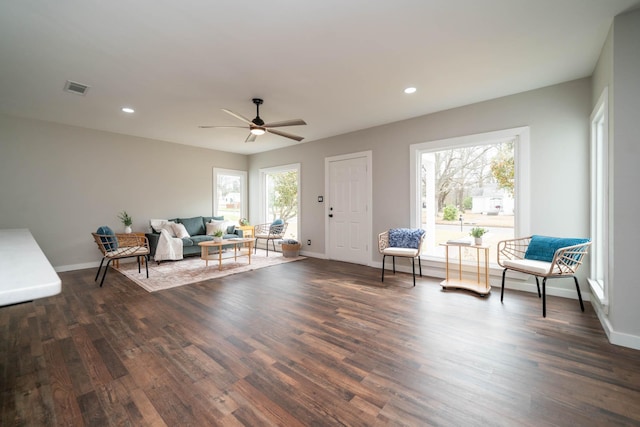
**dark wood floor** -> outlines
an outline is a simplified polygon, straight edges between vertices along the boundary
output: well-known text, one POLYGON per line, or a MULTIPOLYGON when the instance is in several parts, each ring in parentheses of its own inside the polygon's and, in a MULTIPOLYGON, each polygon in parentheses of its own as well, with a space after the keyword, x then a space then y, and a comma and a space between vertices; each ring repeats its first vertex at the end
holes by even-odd
POLYGON ((609 345, 590 303, 583 314, 576 300, 549 297, 547 319, 542 319, 540 300, 534 295, 508 290, 501 305, 498 291, 483 299, 466 292, 442 291, 436 279, 422 278, 413 289, 410 274, 390 275, 380 284, 378 269, 314 259, 309 259, 150 294, 114 271, 101 289, 93 282, 95 269, 62 273, 62 295, 0 309, 0 425, 173 426, 243 425, 320 426, 432 425, 451 426, 581 426, 640 425, 640 351, 609 345))

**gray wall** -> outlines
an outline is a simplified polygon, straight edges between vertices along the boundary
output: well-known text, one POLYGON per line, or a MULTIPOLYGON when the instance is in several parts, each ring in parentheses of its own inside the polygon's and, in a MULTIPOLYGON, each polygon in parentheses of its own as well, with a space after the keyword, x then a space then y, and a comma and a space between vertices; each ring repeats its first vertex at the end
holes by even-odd
MULTIPOLYGON (((325 205, 317 202, 317 196, 323 194, 325 186, 324 161, 326 157, 369 150, 373 152, 373 227, 371 247, 376 248, 377 233, 391 227, 408 226, 410 219, 409 168, 411 144, 523 126, 531 126, 531 230, 535 233, 565 236, 589 236, 589 212, 588 163, 589 149, 588 136, 591 93, 590 79, 582 79, 566 83, 360 131, 280 150, 271 151, 250 156, 250 188, 256 188, 258 183, 258 168, 301 162, 301 241, 311 239, 314 245, 303 247, 306 251, 324 254, 325 205), (559 182, 568 183, 561 188, 559 182)), ((250 218, 258 216, 256 193, 251 191, 250 218)), ((375 249, 372 253, 372 262, 382 261, 375 249)))
POLYGON ((133 231, 146 231, 149 219, 182 216, 210 215, 212 211, 212 171, 214 166, 242 170, 247 168, 246 156, 133 137, 38 121, 14 118, 0 115, 0 228, 29 228, 53 266, 60 270, 90 266, 100 259, 98 250, 89 233, 102 225, 108 225, 117 232, 123 232, 123 226, 116 217, 124 209, 133 217, 133 231))
MULTIPOLYGON (((626 340, 625 334, 640 338, 640 287, 638 283, 638 270, 634 267, 638 259, 638 243, 640 236, 638 221, 640 211, 639 192, 633 189, 640 180, 640 169, 637 164, 640 159, 640 10, 617 16, 614 21, 613 40, 613 80, 614 84, 613 131, 613 213, 611 220, 613 228, 613 240, 611 246, 614 260, 609 317, 613 330, 620 335, 614 339, 626 340)), ((636 349, 640 347, 636 340, 636 349)))

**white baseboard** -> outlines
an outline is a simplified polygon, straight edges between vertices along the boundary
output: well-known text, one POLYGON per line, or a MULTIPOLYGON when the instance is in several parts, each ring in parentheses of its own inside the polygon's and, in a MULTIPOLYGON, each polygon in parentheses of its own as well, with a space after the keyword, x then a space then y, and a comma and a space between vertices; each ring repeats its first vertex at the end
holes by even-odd
POLYGON ((605 312, 600 304, 592 302, 592 305, 597 315, 610 343, 612 344, 630 348, 640 350, 640 336, 633 335, 616 331, 613 328, 605 312))
POLYGON ((57 266, 53 269, 57 272, 62 272, 92 268, 96 268, 101 264, 98 262, 89 262, 91 263, 86 263, 69 265, 57 266))
POLYGON ((327 259, 326 254, 307 251, 301 250, 300 253, 300 255, 309 257, 323 259, 327 259))

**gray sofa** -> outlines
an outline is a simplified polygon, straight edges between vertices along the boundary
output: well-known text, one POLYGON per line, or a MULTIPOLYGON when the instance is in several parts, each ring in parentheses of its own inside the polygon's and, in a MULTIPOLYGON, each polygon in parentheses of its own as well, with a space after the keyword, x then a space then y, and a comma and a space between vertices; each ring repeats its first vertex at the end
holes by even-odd
MULTIPOLYGON (((183 256, 198 255, 202 252, 198 243, 205 241, 213 240, 213 236, 206 234, 206 224, 212 220, 222 221, 225 217, 213 217, 199 216, 188 218, 174 218, 167 221, 183 224, 185 228, 190 236, 182 239, 183 245, 183 256)), ((160 232, 152 229, 152 233, 145 233, 150 245, 150 255, 153 257, 157 248, 160 232)), ((242 237, 243 233, 242 230, 236 229, 234 225, 229 225, 222 239, 242 237)), ((233 245, 223 246, 223 249, 232 248, 233 245)))

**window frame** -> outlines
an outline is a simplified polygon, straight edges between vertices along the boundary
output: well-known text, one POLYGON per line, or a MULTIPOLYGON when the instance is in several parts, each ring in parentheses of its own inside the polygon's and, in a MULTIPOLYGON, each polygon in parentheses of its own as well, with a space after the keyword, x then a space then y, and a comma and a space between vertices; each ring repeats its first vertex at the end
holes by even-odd
POLYGON ((301 214, 302 210, 301 201, 302 184, 301 175, 301 164, 299 163, 290 164, 263 168, 259 168, 259 186, 260 190, 258 199, 259 203, 259 223, 264 223, 269 222, 268 218, 267 195, 267 182, 266 177, 269 173, 290 171, 291 170, 296 170, 298 181, 297 203, 298 207, 297 217, 296 238, 299 239, 301 228, 301 214))
MULTIPOLYGON (((530 130, 528 126, 519 127, 483 133, 468 135, 418 143, 410 145, 410 221, 411 227, 420 227, 421 209, 420 197, 417 193, 420 188, 420 160, 422 152, 430 152, 458 148, 496 143, 515 138, 514 150, 515 174, 515 185, 514 189, 517 196, 515 200, 514 237, 530 235, 530 213, 529 209, 531 196, 530 185, 530 130)), ((444 258, 427 255, 423 259, 444 263, 444 258)))
POLYGON ((593 109, 590 119, 590 201, 591 208, 590 223, 590 231, 592 240, 591 253, 590 274, 588 281, 591 292, 606 314, 608 312, 610 284, 609 267, 609 251, 610 225, 609 198, 610 191, 609 184, 609 171, 611 170, 609 150, 609 120, 608 87, 605 87, 593 109))
POLYGON ((212 216, 218 216, 218 199, 219 201, 218 192, 218 179, 219 175, 238 176, 241 180, 241 201, 240 218, 247 218, 248 210, 248 202, 247 179, 247 172, 245 171, 213 167, 212 185, 212 196, 213 200, 212 207, 212 216))

